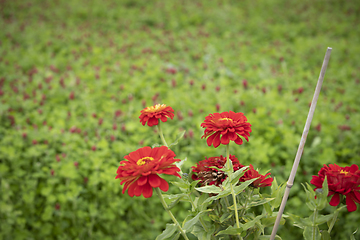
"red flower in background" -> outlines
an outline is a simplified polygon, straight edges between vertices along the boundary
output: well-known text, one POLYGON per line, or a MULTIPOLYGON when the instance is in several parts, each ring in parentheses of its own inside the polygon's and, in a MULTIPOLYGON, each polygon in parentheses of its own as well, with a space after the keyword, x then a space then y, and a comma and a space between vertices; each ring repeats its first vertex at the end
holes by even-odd
MULTIPOLYGON (((197 163, 196 168, 194 165, 192 168, 193 173, 192 178, 194 181, 199 180, 201 180, 200 183, 201 186, 210 185, 214 185, 219 186, 226 178, 226 177, 225 173, 216 169, 210 167, 212 167, 223 168, 226 162, 226 157, 221 156, 219 157, 211 157, 201 161, 197 163)), ((230 155, 230 159, 232 162, 234 171, 236 171, 244 166, 240 164, 238 160, 234 155, 230 155)))
POLYGON ((344 195, 346 198, 346 202, 347 208, 349 212, 356 211, 357 207, 355 202, 360 203, 360 171, 358 166, 354 164, 349 167, 340 167, 335 164, 329 164, 329 166, 324 164, 324 167, 318 172, 318 176, 314 176, 310 182, 312 184, 316 186, 315 190, 322 187, 323 182, 326 175, 328 184, 329 192, 328 196, 332 196, 330 203, 331 206, 337 206, 340 202, 340 195, 344 195))
POLYGON ((144 147, 132 152, 124 157, 126 160, 120 162, 120 165, 117 171, 117 175, 115 179, 119 178, 121 181, 121 185, 125 183, 122 193, 124 194, 127 189, 130 197, 143 195, 146 198, 152 197, 153 188, 159 187, 164 192, 168 191, 169 184, 157 174, 166 174, 181 177, 178 173, 181 170, 173 163, 181 160, 179 159, 174 159, 175 153, 166 146, 152 148, 144 147))
POLYGON ((258 179, 254 181, 251 185, 251 186, 255 188, 262 187, 271 186, 273 181, 273 180, 271 177, 267 178, 265 178, 271 174, 272 173, 267 173, 266 175, 262 175, 257 172, 253 167, 251 163, 249 166, 249 168, 240 179, 240 182, 244 182, 251 179, 258 178, 258 179))
POLYGON ((230 111, 229 112, 217 113, 211 114, 206 117, 205 120, 201 125, 201 127, 205 128, 204 135, 200 138, 207 138, 207 142, 208 146, 214 145, 215 148, 219 146, 220 143, 225 145, 229 144, 230 140, 235 142, 237 144, 242 145, 243 141, 240 136, 244 137, 247 141, 251 131, 251 124, 247 122, 247 119, 242 112, 237 113, 230 111))
POLYGON ((160 118, 162 122, 166 122, 169 117, 173 120, 174 114, 174 110, 169 106, 164 105, 166 104, 157 104, 157 105, 149 107, 146 108, 141 111, 141 115, 139 117, 141 122, 144 127, 147 121, 147 125, 151 127, 151 126, 158 125, 159 121, 160 118))

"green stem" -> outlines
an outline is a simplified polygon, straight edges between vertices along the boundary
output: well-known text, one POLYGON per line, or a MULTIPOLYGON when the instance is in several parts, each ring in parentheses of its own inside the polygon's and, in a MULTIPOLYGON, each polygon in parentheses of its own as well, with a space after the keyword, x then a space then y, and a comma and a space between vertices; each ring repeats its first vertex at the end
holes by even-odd
POLYGON ((175 218, 171 211, 169 210, 168 206, 165 201, 163 197, 159 188, 157 188, 159 187, 155 188, 156 193, 157 193, 164 208, 167 212, 175 224, 178 228, 180 232, 183 236, 185 240, 189 240, 185 233, 178 222, 175 218))
MULTIPOLYGON (((227 176, 231 179, 229 179, 230 182, 231 192, 233 200, 235 215, 236 224, 237 228, 240 228, 239 218, 238 214, 237 205, 236 196, 234 192, 233 185, 231 182, 232 181, 231 176, 232 175, 227 176)), ((226 162, 228 170, 231 166, 230 154, 229 152, 230 144, 227 144, 226 149, 227 162, 226 162)), ((242 239, 239 233, 238 234, 239 239, 242 239)), ((233 169, 231 169, 231 172, 233 172, 233 169)))
POLYGON ((246 211, 246 207, 247 207, 248 200, 250 200, 253 192, 255 190, 252 189, 249 193, 249 194, 245 201, 244 207, 241 213, 240 217, 243 217, 246 211))
POLYGON ((340 206, 340 204, 339 204, 336 210, 333 218, 331 222, 329 227, 328 232, 330 235, 332 228, 333 228, 338 216, 339 212, 339 210, 338 210, 340 206))
MULTIPOLYGON (((317 228, 316 222, 318 211, 315 207, 314 211, 313 224, 312 229, 313 227, 312 232, 315 233, 316 231, 316 226, 317 228)), ((312 235, 315 236, 315 235, 316 234, 312 235)))
POLYGON ((163 143, 167 148, 168 146, 164 137, 163 134, 160 124, 160 119, 159 122, 157 126, 159 133, 161 139, 163 143))

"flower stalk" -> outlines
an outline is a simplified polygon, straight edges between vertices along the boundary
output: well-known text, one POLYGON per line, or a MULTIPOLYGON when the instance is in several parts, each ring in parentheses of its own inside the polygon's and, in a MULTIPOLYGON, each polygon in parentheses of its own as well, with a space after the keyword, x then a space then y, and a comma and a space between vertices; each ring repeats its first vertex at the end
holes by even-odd
POLYGON ((159 188, 155 188, 155 190, 160 199, 161 202, 164 208, 171 218, 177 227, 184 238, 185 240, 189 240, 184 231, 181 227, 180 225, 172 213, 169 209, 168 206, 165 201, 161 193, 159 188))
MULTIPOLYGON (((239 216, 238 215, 237 205, 236 196, 234 191, 233 186, 231 183, 232 179, 231 180, 231 175, 229 175, 229 183, 230 181, 231 192, 233 200, 235 216, 236 224, 237 228, 240 228, 239 216)), ((226 147, 226 153, 227 159, 226 166, 227 164, 227 169, 230 169, 233 173, 233 169, 230 164, 231 164, 229 149, 230 147, 229 145, 231 144, 227 144, 226 147)), ((238 237, 241 238, 239 233, 238 232, 238 237)))
POLYGON ((164 137, 163 134, 161 127, 160 121, 159 119, 159 124, 157 126, 161 140, 162 140, 164 146, 165 145, 167 148, 168 146, 164 137))

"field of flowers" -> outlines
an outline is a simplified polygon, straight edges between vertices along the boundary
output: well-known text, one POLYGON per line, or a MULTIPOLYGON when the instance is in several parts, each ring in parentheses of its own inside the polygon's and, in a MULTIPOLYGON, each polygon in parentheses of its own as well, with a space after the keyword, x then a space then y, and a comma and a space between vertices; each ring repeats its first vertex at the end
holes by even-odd
MULTIPOLYGON (((336 164, 342 167, 360 163, 360 100, 359 96, 360 76, 360 6, 356 1, 308 0, 295 2, 282 0, 237 1, 233 0, 184 1, 78 0, 74 1, 20 0, 2 0, 0 7, 0 239, 155 239, 171 220, 157 198, 132 197, 121 193, 124 186, 116 179, 119 163, 126 155, 142 147, 162 145, 156 127, 142 126, 139 117, 142 109, 159 103, 172 107, 175 116, 163 125, 162 131, 169 145, 185 132, 180 142, 170 147, 178 159, 187 159, 182 166, 182 171, 191 174, 192 166, 207 158, 226 154, 224 148, 208 147, 201 125, 209 114, 232 111, 244 113, 252 129, 249 141, 240 146, 230 143, 230 152, 243 166, 251 164, 263 174, 269 171, 279 184, 287 181, 302 133, 326 49, 332 47, 332 54, 300 164, 285 212, 305 217, 311 214, 304 205, 306 195, 301 183, 308 183, 325 164, 336 164)), ((342 209, 332 232, 332 239, 347 239, 359 226, 359 203, 355 212, 342 209)), ((302 230, 293 226, 288 218, 284 226, 280 226, 278 233, 283 239, 302 239, 302 230)), ((181 222, 192 209, 188 203, 181 202, 172 209, 181 222)), ((327 205, 323 213, 331 213, 335 208, 327 205)), ((177 177, 168 176, 165 180, 172 181, 177 177)), ((169 193, 178 193, 170 185, 169 193)), ((354 238, 360 238, 359 231, 354 238)))

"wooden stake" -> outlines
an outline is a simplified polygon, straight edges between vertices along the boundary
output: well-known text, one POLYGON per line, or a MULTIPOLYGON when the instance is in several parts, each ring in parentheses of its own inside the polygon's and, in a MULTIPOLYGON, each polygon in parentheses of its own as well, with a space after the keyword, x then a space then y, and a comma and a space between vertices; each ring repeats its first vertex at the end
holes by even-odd
POLYGON ((279 210, 271 235, 270 240, 274 240, 276 235, 277 230, 286 204, 290 191, 290 190, 293 185, 294 180, 296 173, 304 148, 304 147, 314 113, 321 88, 329 60, 332 48, 328 47, 326 52, 322 66, 317 84, 313 98, 305 125, 303 132, 297 152, 293 165, 286 187, 285 191, 279 210))

